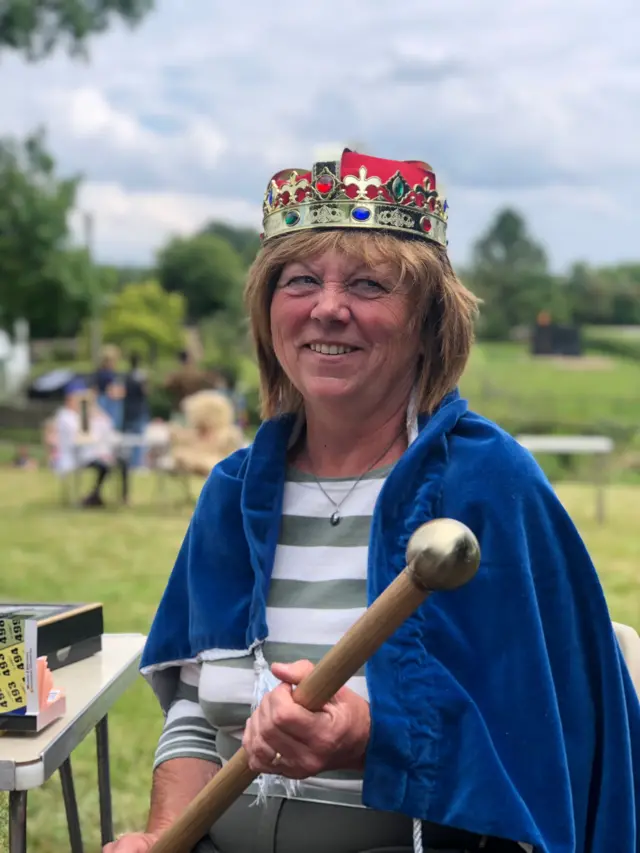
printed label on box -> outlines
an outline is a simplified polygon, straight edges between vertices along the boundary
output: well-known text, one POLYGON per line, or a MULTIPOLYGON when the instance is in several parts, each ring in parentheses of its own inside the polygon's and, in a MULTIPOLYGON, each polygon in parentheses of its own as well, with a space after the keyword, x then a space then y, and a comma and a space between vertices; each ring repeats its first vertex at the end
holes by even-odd
POLYGON ((34 649, 37 642, 37 625, 35 621, 16 615, 0 618, 0 714, 14 714, 37 713, 38 708, 37 679, 34 675, 36 661, 34 649))
POLYGON ((25 665, 24 620, 15 617, 0 619, 0 713, 16 712, 22 709, 26 710, 27 702, 25 671, 25 665))

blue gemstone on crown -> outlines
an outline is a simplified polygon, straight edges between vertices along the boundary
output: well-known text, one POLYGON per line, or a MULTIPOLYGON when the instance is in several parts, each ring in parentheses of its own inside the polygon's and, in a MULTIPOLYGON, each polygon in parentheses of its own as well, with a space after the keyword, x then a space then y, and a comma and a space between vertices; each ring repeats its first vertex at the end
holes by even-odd
POLYGON ((371 215, 371 211, 366 208, 362 208, 358 207, 353 209, 351 215, 355 220, 364 222, 368 220, 371 215))
POLYGON ((443 204, 443 210, 444 212, 448 211, 449 207, 449 204, 447 200, 445 200, 443 204))
POLYGON ((271 188, 268 193, 267 200, 269 205, 271 206, 273 202, 273 188, 271 188))

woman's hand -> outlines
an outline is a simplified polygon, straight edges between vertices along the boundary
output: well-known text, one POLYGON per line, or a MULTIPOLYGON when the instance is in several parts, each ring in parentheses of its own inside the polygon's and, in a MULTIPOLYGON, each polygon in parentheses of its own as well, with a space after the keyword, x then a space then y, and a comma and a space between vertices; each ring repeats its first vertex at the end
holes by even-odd
POLYGON ((271 668, 274 676, 283 682, 265 696, 246 724, 243 740, 243 745, 248 754, 250 768, 257 773, 276 774, 295 779, 308 778, 326 770, 341 769, 362 769, 370 732, 370 711, 368 702, 347 687, 341 688, 331 701, 319 712, 310 712, 294 702, 292 686, 297 684, 315 668, 311 662, 304 660, 289 665, 275 664, 271 668))
POLYGON ((114 842, 108 843, 103 849, 103 853, 148 853, 160 836, 156 834, 138 832, 125 835, 114 842))

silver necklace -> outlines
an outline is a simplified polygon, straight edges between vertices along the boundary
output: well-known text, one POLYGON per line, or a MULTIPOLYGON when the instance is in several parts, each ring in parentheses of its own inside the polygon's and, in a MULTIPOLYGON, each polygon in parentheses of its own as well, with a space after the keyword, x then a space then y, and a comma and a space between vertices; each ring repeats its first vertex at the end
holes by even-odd
POLYGON ((393 445, 398 439, 400 434, 395 436, 391 443, 385 449, 374 461, 355 481, 344 497, 337 503, 325 490, 310 463, 311 472, 318 486, 324 495, 335 508, 329 519, 332 526, 337 526, 340 522, 341 518, 340 509, 342 505, 352 493, 364 476, 370 472, 391 449, 393 445))

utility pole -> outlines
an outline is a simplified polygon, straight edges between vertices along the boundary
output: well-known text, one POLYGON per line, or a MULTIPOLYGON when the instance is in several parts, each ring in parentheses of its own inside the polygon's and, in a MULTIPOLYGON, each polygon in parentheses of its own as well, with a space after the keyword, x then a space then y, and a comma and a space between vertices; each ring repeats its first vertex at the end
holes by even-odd
POLYGON ((83 216, 85 245, 89 261, 89 291, 90 313, 90 339, 91 359, 95 369, 99 365, 102 342, 100 316, 100 304, 101 296, 94 267, 93 256, 94 224, 94 214, 86 211, 83 216))

